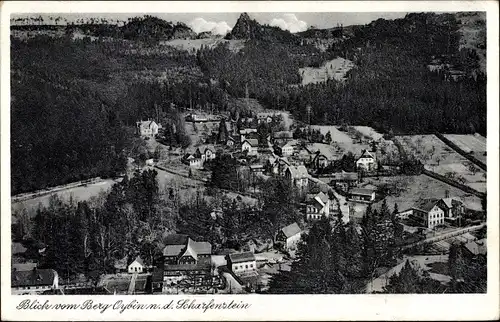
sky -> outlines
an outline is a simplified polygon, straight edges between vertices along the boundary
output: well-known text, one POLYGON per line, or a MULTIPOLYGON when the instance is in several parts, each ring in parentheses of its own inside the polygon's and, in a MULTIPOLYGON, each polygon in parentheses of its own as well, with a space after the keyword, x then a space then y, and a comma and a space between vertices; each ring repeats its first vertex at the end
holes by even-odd
MULTIPOLYGON (((262 24, 267 24, 280 27, 293 33, 303 31, 312 26, 319 28, 328 28, 337 26, 339 24, 346 26, 350 25, 367 24, 374 20, 381 18, 388 19, 395 19, 404 17, 407 12, 363 12, 359 13, 351 12, 315 12, 281 13, 262 12, 254 13, 249 12, 249 16, 262 24)), ((144 14, 149 14, 173 22, 184 22, 196 32, 210 31, 220 34, 224 34, 232 28, 241 14, 237 12, 221 13, 145 13, 141 14, 139 13, 127 14, 123 13, 115 14, 93 14, 89 13, 73 14, 51 14, 51 16, 59 16, 65 18, 69 21, 74 21, 81 18, 102 18, 126 20, 131 17, 140 16, 144 14)), ((45 19, 48 22, 48 15, 42 15, 45 19)), ((36 13, 32 16, 38 16, 36 13)))

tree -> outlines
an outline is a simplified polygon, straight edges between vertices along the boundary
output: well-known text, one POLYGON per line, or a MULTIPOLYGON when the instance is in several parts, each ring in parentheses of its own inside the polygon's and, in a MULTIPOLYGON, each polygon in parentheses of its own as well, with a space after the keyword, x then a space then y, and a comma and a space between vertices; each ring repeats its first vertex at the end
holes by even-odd
POLYGON ((217 143, 221 144, 225 144, 227 141, 229 136, 225 120, 226 119, 222 119, 219 124, 218 132, 217 137, 217 143))
POLYGON ((331 134, 329 130, 326 134, 325 139, 325 141, 327 144, 331 144, 332 140, 331 134))
POLYGON ((236 160, 231 155, 222 153, 224 154, 217 154, 216 158, 212 162, 211 169, 212 167, 211 185, 224 189, 237 190, 239 189, 239 177, 237 169, 238 165, 236 160))

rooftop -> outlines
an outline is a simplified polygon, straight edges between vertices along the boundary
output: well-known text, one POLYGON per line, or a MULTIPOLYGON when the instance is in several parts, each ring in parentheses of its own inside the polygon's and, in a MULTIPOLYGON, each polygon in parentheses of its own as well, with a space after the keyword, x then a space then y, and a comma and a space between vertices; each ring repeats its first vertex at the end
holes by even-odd
POLYGON ((11 287, 36 286, 49 286, 53 285, 54 280, 57 275, 56 271, 52 269, 35 269, 28 271, 19 271, 13 270, 11 276, 11 287))
POLYGON ((253 147, 257 147, 258 145, 258 140, 256 139, 245 139, 244 143, 245 142, 247 142, 253 147))
POLYGON ((354 188, 350 190, 350 194, 359 195, 371 196, 375 191, 371 189, 361 188, 354 188))
POLYGON ((281 230, 287 238, 288 238, 297 234, 301 232, 302 231, 300 227, 299 227, 297 223, 293 223, 281 229, 281 230))
POLYGON ((436 205, 439 200, 437 199, 431 198, 433 199, 424 199, 420 200, 415 203, 414 208, 416 208, 423 211, 428 212, 436 205))
POLYGON ((342 172, 340 173, 333 173, 331 177, 331 180, 342 181, 354 181, 358 180, 358 173, 354 172, 342 172))
POLYGON ((229 254, 229 256, 231 263, 238 263, 242 262, 253 261, 255 260, 255 256, 254 253, 250 252, 245 252, 241 253, 237 253, 229 254))

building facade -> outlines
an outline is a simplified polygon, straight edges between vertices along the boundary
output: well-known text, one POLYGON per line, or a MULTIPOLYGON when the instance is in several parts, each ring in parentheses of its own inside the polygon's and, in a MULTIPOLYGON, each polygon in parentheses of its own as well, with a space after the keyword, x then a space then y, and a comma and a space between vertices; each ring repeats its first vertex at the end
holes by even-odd
POLYGON ((361 155, 356 161, 356 168, 360 170, 368 171, 368 172, 377 170, 377 161, 375 155, 371 153, 366 150, 364 150, 361 155))
POLYGON ((282 248, 286 250, 294 250, 300 240, 301 236, 302 230, 296 222, 285 227, 278 231, 275 237, 275 245, 282 248))
POLYGON ((244 252, 242 253, 236 253, 227 255, 227 260, 228 266, 234 273, 238 275, 242 275, 249 272, 257 270, 256 260, 254 254, 251 252, 244 252))

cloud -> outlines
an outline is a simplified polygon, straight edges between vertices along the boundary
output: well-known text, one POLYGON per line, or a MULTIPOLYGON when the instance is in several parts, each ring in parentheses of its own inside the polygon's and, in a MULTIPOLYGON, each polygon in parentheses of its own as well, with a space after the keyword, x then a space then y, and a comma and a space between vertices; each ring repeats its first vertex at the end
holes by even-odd
POLYGON ((271 26, 276 26, 284 30, 287 30, 293 33, 299 32, 307 30, 307 23, 298 19, 295 15, 296 14, 283 14, 283 18, 273 18, 270 23, 271 26))
POLYGON ((193 19, 189 24, 189 26, 194 32, 198 33, 210 31, 214 34, 220 35, 224 35, 228 33, 231 29, 227 23, 228 22, 222 21, 218 22, 208 21, 200 17, 193 19))

